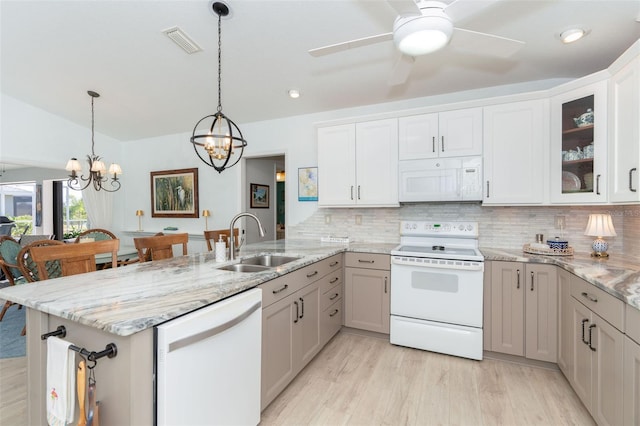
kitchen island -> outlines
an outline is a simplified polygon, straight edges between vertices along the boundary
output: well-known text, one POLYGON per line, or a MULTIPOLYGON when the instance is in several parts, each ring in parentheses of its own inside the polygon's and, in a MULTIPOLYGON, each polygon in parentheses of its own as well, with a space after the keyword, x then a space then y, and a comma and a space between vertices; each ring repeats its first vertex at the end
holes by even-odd
POLYGON ((280 240, 270 242, 253 244, 243 248, 237 261, 260 254, 277 253, 300 258, 292 262, 262 272, 246 273, 225 271, 218 268, 234 262, 216 263, 214 253, 201 253, 160 261, 137 264, 9 288, 0 290, 0 298, 11 300, 27 307, 28 402, 29 424, 45 424, 45 410, 46 344, 39 337, 63 325, 67 330, 67 340, 90 351, 101 351, 111 342, 119 349, 116 357, 99 359, 95 374, 99 384, 98 397, 102 404, 101 418, 104 425, 153 424, 153 327, 198 309, 212 304, 346 250, 362 252, 387 253, 393 248, 393 244, 349 244, 321 243, 309 240, 280 240))

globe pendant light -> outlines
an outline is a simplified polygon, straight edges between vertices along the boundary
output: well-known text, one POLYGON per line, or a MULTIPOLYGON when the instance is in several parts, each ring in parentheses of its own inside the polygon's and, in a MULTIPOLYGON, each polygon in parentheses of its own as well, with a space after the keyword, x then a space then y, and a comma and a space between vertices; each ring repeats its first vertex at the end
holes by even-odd
POLYGON ((213 10, 218 16, 218 104, 216 113, 202 118, 196 123, 190 140, 198 157, 206 164, 220 172, 237 164, 242 155, 247 143, 237 125, 222 113, 221 98, 221 17, 229 15, 229 8, 223 2, 213 2, 213 10))
POLYGON ((68 180, 68 186, 75 190, 83 190, 92 185, 96 191, 103 190, 107 192, 114 192, 120 189, 121 185, 118 179, 118 175, 122 174, 122 169, 118 164, 114 163, 110 165, 108 172, 112 177, 108 177, 106 167, 100 156, 95 155, 94 148, 95 143, 94 138, 94 99, 101 95, 93 91, 88 91, 91 101, 92 120, 91 123, 91 155, 87 155, 87 159, 89 166, 89 172, 87 176, 81 175, 82 169, 80 162, 75 158, 71 158, 67 163, 65 169, 71 173, 68 180), (110 180, 112 190, 102 185, 110 180))

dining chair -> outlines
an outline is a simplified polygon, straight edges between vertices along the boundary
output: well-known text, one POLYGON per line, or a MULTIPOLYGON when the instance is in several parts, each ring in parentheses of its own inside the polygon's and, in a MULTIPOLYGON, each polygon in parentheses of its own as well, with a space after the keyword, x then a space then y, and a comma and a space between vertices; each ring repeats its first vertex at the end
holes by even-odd
MULTIPOLYGON (((0 236, 0 268, 2 271, 10 286, 26 283, 26 281, 18 267, 17 262, 17 257, 21 247, 11 236, 0 236)), ((14 302, 7 300, 4 305, 0 314, 0 322, 2 320, 9 307, 15 304, 14 302)), ((22 306, 18 305, 19 310, 22 306)))
MULTIPOLYGON (((223 229, 221 230, 208 230, 204 231, 204 238, 206 242, 208 251, 213 251, 215 243, 219 241, 220 234, 225 242, 227 242, 227 246, 229 246, 228 240, 230 235, 230 229, 223 229)), ((239 246, 239 228, 234 228, 234 243, 235 247, 239 246)))
POLYGON ((96 262, 95 255, 102 253, 111 253, 112 259, 112 267, 117 267, 117 259, 120 239, 110 239, 108 240, 97 241, 80 244, 65 244, 61 245, 33 247, 31 250, 31 257, 37 266, 40 279, 43 280, 51 278, 47 266, 47 262, 56 261, 60 263, 61 276, 66 276, 79 274, 96 271, 96 262))
POLYGON ((159 235, 147 237, 134 238, 134 244, 138 252, 138 256, 141 262, 173 258, 173 245, 182 244, 182 254, 187 255, 188 233, 181 233, 179 234, 159 235))
POLYGON ((87 239, 92 239, 95 241, 107 240, 112 239, 117 239, 117 237, 111 232, 107 230, 99 228, 94 228, 83 231, 76 237, 75 243, 83 242, 80 240, 87 239))
MULTIPOLYGON (((38 272, 38 268, 31 256, 31 250, 36 247, 49 246, 57 246, 64 245, 63 242, 56 240, 37 240, 23 247, 18 254, 17 259, 18 268, 24 277, 28 282, 36 282, 40 280, 38 272)), ((49 269, 48 276, 51 278, 61 276, 60 264, 57 261, 47 262, 47 268, 49 269)))
POLYGON ((19 242, 21 247, 22 246, 23 247, 33 242, 43 240, 49 240, 53 239, 53 235, 49 234, 31 235, 33 234, 26 235, 26 234, 21 236, 19 242))
MULTIPOLYGON (((83 243, 86 241, 88 242, 92 240, 95 241, 118 239, 115 234, 108 230, 99 228, 93 228, 84 231, 79 234, 74 242, 75 243, 83 243)), ((139 259, 136 257, 131 259, 122 259, 118 260, 118 266, 123 266, 139 262, 139 259)), ((105 264, 105 265, 102 269, 109 267, 109 264, 105 264)))

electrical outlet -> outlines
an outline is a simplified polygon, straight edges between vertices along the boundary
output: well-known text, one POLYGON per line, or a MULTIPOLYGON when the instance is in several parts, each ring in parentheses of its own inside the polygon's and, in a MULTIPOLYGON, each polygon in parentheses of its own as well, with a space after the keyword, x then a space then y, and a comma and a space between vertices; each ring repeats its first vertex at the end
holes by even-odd
POLYGON ((355 215, 355 224, 357 225, 361 225, 362 223, 362 215, 355 215))
POLYGON ((324 221, 326 225, 332 224, 331 223, 331 215, 329 214, 325 214, 324 217, 324 221))
POLYGON ((556 215, 555 218, 555 229, 566 229, 566 217, 563 215, 556 215))

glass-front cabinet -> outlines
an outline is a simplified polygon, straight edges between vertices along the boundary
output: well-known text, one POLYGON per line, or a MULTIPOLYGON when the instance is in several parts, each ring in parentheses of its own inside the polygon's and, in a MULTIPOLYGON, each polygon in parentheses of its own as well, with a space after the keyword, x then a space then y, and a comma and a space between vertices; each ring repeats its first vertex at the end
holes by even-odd
POLYGON ((552 102, 551 136, 552 140, 551 159, 551 201, 557 203, 595 203, 607 201, 607 184, 606 179, 607 155, 607 82, 604 81, 569 91, 553 97, 552 102))

